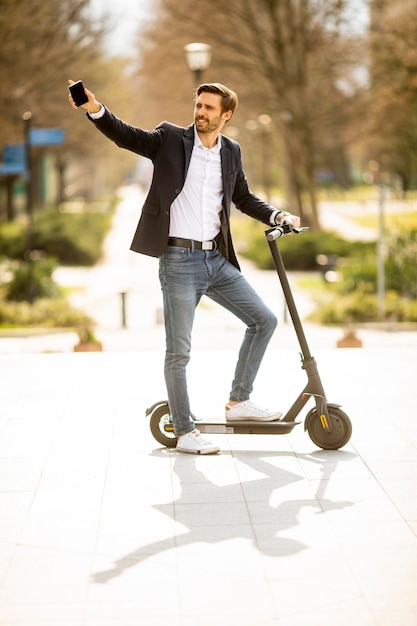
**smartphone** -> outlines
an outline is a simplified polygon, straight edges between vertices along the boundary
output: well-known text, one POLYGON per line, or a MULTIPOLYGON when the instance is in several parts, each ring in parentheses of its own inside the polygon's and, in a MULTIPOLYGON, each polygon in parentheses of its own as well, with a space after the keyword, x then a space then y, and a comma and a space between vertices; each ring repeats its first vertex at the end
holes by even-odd
POLYGON ((80 80, 69 86, 69 90, 76 106, 80 106, 88 102, 88 98, 85 93, 83 84, 81 80, 80 80))

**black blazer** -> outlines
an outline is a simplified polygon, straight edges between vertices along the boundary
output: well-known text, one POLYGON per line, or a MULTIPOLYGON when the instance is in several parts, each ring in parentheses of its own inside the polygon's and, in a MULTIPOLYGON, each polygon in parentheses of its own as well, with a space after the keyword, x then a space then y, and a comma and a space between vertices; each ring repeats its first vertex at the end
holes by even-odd
MULTIPOLYGON (((154 166, 153 178, 131 246, 133 251, 156 257, 160 256, 166 251, 169 235, 170 209, 172 203, 182 189, 186 178, 194 143, 194 125, 183 128, 164 121, 152 132, 128 125, 106 109, 103 117, 95 120, 88 116, 102 133, 119 146, 151 159, 154 166)), ((243 170, 239 143, 222 135, 221 160, 224 193, 221 220, 221 236, 218 249, 229 261, 239 268, 234 250, 230 232, 230 211, 231 201, 242 212, 268 225, 274 208, 250 192, 243 170)))

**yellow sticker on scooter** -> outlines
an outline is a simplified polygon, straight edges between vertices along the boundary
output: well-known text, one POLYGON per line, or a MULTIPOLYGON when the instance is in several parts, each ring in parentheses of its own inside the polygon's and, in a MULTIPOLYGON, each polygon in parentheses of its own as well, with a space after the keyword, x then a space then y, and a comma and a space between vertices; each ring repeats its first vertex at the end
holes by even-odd
POLYGON ((328 422, 326 416, 323 414, 320 415, 320 420, 323 428, 326 429, 328 428, 328 422))

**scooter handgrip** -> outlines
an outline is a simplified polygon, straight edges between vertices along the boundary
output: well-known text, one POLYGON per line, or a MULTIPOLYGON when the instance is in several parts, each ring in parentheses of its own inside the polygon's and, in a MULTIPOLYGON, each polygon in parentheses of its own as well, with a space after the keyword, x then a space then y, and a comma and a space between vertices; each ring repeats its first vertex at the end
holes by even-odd
POLYGON ((282 227, 278 227, 268 232, 267 236, 267 240, 272 242, 273 241, 283 236, 284 232, 284 231, 282 227))

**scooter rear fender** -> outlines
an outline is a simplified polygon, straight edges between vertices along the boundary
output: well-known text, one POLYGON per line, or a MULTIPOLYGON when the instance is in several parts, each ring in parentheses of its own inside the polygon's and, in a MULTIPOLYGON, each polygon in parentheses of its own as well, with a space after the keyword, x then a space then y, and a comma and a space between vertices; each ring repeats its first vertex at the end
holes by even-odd
POLYGON ((147 408, 145 412, 145 416, 147 417, 152 414, 155 410, 155 409, 160 407, 164 405, 167 405, 168 408, 168 401, 166 400, 162 400, 154 403, 151 407, 147 408))

